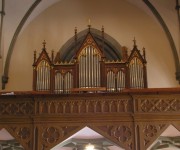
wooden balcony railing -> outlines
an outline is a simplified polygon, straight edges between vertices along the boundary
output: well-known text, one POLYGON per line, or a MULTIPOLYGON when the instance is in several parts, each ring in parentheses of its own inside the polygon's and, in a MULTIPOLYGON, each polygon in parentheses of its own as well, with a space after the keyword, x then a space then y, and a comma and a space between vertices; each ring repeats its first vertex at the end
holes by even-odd
POLYGON ((110 93, 106 92, 102 93, 84 93, 58 94, 53 94, 42 92, 15 92, 8 95, 4 92, 1 92, 0 99, 0 129, 4 128, 16 138, 26 150, 48 150, 72 135, 84 127, 87 126, 127 150, 146 150, 159 135, 170 125, 172 125, 180 131, 180 88, 168 88, 166 89, 139 89, 129 90, 127 89, 121 92, 115 93, 110 93))

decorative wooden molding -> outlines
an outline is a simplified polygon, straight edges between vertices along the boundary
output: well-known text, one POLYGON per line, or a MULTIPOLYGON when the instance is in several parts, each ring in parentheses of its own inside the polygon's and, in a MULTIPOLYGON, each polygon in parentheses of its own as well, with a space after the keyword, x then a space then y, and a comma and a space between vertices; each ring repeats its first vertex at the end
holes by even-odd
POLYGON ((147 98, 147 95, 139 95, 134 97, 134 98, 137 103, 137 111, 140 112, 147 113, 152 112, 150 113, 165 112, 179 112, 180 110, 180 96, 179 94, 177 95, 149 95, 147 98))
POLYGON ((133 127, 131 123, 121 123, 117 125, 116 124, 114 125, 110 125, 100 126, 96 127, 98 128, 105 133, 105 137, 107 137, 115 142, 115 143, 124 148, 127 150, 133 150, 135 146, 134 147, 134 143, 133 139, 134 135, 133 127))
POLYGON ((143 144, 144 149, 146 149, 152 144, 154 140, 156 140, 169 125, 170 124, 162 123, 157 123, 145 122, 147 123, 143 123, 141 127, 143 136, 143 141, 140 141, 144 143, 143 144))
POLYGON ((24 125, 18 124, 13 124, 15 125, 10 125, 7 127, 4 128, 21 144, 24 148, 28 150, 33 149, 33 129, 31 124, 22 124, 24 125))
POLYGON ((34 113, 34 101, 33 103, 32 99, 25 99, 23 98, 22 100, 18 101, 14 101, 14 99, 12 98, 10 99, 9 99, 5 101, 0 101, 0 115, 33 115, 34 113))
POLYGON ((57 125, 48 124, 44 125, 40 124, 42 125, 38 125, 38 128, 40 132, 39 137, 40 141, 38 147, 38 149, 48 150, 53 147, 60 143, 72 135, 79 130, 80 130, 80 127, 78 126, 63 126, 60 124, 55 124, 57 125))
POLYGON ((180 132, 180 122, 179 103, 180 95, 179 89, 155 89, 126 91, 121 93, 97 93, 67 94, 57 95, 45 93, 42 94, 34 92, 17 92, 16 95, 0 95, 0 129, 4 128, 27 150, 48 150, 71 136, 86 126, 97 132, 109 140, 120 146, 128 150, 146 150, 152 143, 156 139, 165 131, 167 127, 171 124, 177 128, 180 132))

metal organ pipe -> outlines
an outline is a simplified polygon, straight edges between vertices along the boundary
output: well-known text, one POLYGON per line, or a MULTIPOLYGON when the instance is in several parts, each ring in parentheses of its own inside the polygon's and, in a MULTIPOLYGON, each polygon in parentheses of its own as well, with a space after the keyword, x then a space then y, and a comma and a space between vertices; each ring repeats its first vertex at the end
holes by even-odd
POLYGON ((142 70, 142 67, 140 61, 138 61, 138 75, 139 79, 138 80, 139 88, 142 88, 141 80, 142 78, 141 74, 142 70))
POLYGON ((130 73, 130 87, 133 88, 134 88, 134 60, 135 59, 131 60, 130 67, 129 65, 130 73))
POLYGON ((115 85, 115 75, 113 71, 109 71, 107 74, 107 90, 110 92, 114 92, 116 88, 115 85))
POLYGON ((144 86, 143 71, 143 65, 141 61, 136 57, 132 60, 131 59, 130 67, 129 65, 130 73, 130 87, 133 88, 143 88, 144 86))
POLYGON ((138 70, 137 65, 137 58, 135 56, 134 61, 134 88, 138 88, 138 82, 137 79, 138 81, 137 74, 138 76, 137 72, 137 68, 138 70))
POLYGON ((71 88, 73 87, 73 77, 71 73, 69 72, 67 72, 64 76, 60 73, 57 73, 55 79, 55 88, 58 94, 59 93, 69 93, 71 88))
POLYGON ((46 91, 50 89, 50 67, 47 61, 43 60, 42 60, 37 67, 37 82, 36 80, 37 85, 36 90, 39 91, 44 91, 42 90, 46 91))
POLYGON ((110 71, 110 75, 109 88, 111 92, 112 90, 112 73, 114 72, 110 71))
POLYGON ((96 58, 95 49, 93 54, 94 56, 93 57, 93 61, 94 73, 93 71, 94 74, 93 81, 94 79, 93 83, 94 87, 98 87, 96 85, 97 78, 96 73, 96 67, 97 69, 96 64, 96 58))
POLYGON ((49 83, 48 75, 48 71, 46 65, 44 69, 45 71, 43 72, 45 72, 44 76, 46 77, 44 78, 45 80, 44 79, 45 83, 44 89, 47 90, 48 90, 48 81, 49 83))
POLYGON ((98 85, 97 85, 99 88, 100 84, 100 60, 98 56, 97 60, 98 58, 98 64, 97 62, 98 66, 98 70, 97 68, 98 73, 97 76, 98 74, 97 80, 98 78, 98 85))
POLYGON ((92 80, 91 85, 93 87, 95 87, 94 82, 94 58, 93 60, 94 56, 94 48, 92 49, 91 60, 92 67, 91 70, 92 70, 91 73, 91 82, 92 80))
POLYGON ((137 85, 136 86, 137 88, 141 88, 140 83, 140 78, 141 80, 140 73, 140 65, 138 63, 140 62, 137 61, 136 69, 137 75, 136 74, 137 80, 136 78, 137 85))
POLYGON ((81 53, 79 59, 79 87, 83 87, 87 88, 96 87, 100 86, 100 56, 98 55, 98 51, 92 46, 87 46, 81 53))
POLYGON ((139 61, 136 57, 136 73, 137 71, 136 75, 136 79, 137 85, 136 86, 137 88, 141 88, 140 85, 140 71, 139 73, 140 69, 139 61))
POLYGON ((58 78, 59 82, 54 84, 58 84, 58 86, 56 86, 60 89, 55 89, 60 92, 58 93, 70 93, 70 90, 73 86, 73 78, 71 73, 69 72, 67 72, 64 76, 59 73, 59 77, 58 78))
POLYGON ((60 83, 59 78, 59 74, 61 73, 56 73, 55 76, 55 93, 59 93, 59 81, 60 83))
POLYGON ((39 79, 40 77, 39 83, 40 81, 39 88, 40 92, 42 89, 42 83, 43 85, 42 78, 42 67, 40 67, 39 70, 40 71, 39 74, 39 79))
MULTIPOLYGON (((82 65, 83 64, 79 63, 79 70, 82 70, 82 65)), ((82 77, 81 78, 82 74, 80 72, 79 75, 79 79, 81 79, 82 77)), ((83 83, 79 80, 79 87, 81 87, 81 83, 83 83)), ((83 60, 78 61, 81 62, 83 60)), ((80 59, 82 59, 81 57, 80 59)))
POLYGON ((120 70, 117 74, 117 91, 120 91, 125 88, 125 73, 124 75, 123 71, 120 70))
POLYGON ((137 79, 137 60, 135 56, 134 61, 134 67, 133 65, 134 71, 134 88, 138 88, 137 79))
POLYGON ((88 63, 88 87, 91 87, 91 63, 90 65, 91 61, 90 63, 91 57, 91 50, 92 50, 90 46, 88 48, 88 61, 87 59, 88 63))
POLYGON ((143 67, 143 63, 141 69, 141 87, 144 88, 144 76, 143 71, 144 71, 143 67))
POLYGON ((37 70, 37 74, 36 85, 36 90, 39 91, 39 68, 37 68, 36 72, 37 70))
POLYGON ((42 84, 41 90, 43 91, 44 89, 44 61, 42 62, 43 64, 41 68, 41 72, 42 78, 41 76, 42 84))

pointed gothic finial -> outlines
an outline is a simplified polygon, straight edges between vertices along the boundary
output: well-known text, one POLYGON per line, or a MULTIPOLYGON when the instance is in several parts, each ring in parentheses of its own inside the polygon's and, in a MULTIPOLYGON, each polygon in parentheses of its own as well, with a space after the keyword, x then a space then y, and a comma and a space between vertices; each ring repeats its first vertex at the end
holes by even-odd
POLYGON ((75 43, 77 40, 77 28, 76 26, 74 31, 75 35, 75 43))
POLYGON ((43 46, 43 49, 45 49, 46 43, 45 39, 43 43, 42 42, 43 46))
POLYGON ((90 32, 91 25, 91 21, 89 17, 88 22, 88 26, 90 32))
POLYGON ((133 43, 134 41, 134 47, 138 45, 136 45, 136 40, 134 36, 133 43))
POLYGON ((104 26, 103 25, 101 30, 102 32, 102 36, 104 36, 104 26))
POLYGON ((145 48, 143 47, 142 51, 143 49, 143 56, 145 60, 146 58, 145 48))
POLYGON ((75 27, 75 31, 74 29, 75 32, 75 36, 77 33, 77 27, 75 27))
POLYGON ((102 32, 102 49, 104 53, 104 28, 103 25, 101 30, 102 32))
POLYGON ((74 31, 75 33, 75 37, 74 38, 75 42, 74 45, 75 43, 74 54, 73 59, 76 60, 77 59, 76 56, 76 52, 78 51, 77 48, 77 28, 76 26, 74 31))
POLYGON ((54 50, 51 51, 51 57, 53 63, 54 61, 54 50))
POLYGON ((89 27, 91 25, 91 21, 89 17, 88 22, 89 27))
POLYGON ((36 49, 34 52, 34 64, 36 60, 36 49))

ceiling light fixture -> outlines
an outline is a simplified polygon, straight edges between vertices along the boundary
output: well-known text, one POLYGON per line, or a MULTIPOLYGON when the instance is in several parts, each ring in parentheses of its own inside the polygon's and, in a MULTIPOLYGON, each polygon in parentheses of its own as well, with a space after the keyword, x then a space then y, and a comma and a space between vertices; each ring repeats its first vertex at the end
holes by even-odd
POLYGON ((86 147, 86 150, 94 150, 94 145, 93 145, 89 143, 86 147))

